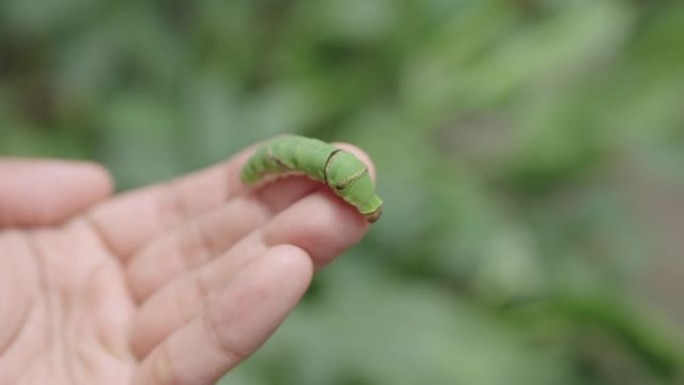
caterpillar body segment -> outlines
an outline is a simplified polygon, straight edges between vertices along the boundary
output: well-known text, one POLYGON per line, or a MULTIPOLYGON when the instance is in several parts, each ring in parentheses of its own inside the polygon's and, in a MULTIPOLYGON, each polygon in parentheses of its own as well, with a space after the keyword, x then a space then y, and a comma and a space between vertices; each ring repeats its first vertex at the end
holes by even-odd
POLYGON ((276 138, 260 146, 245 164, 242 170, 241 177, 245 183, 254 183, 269 175, 278 175, 299 172, 303 173, 315 180, 326 184, 340 197, 357 208, 366 218, 370 222, 375 222, 380 216, 382 212, 382 202, 375 192, 375 185, 369 174, 367 166, 351 153, 319 140, 291 135, 276 138))

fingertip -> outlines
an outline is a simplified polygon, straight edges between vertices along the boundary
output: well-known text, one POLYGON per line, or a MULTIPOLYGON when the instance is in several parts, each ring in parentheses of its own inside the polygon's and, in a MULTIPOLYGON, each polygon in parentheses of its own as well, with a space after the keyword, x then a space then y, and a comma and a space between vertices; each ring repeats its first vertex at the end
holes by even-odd
POLYGON ((316 268, 320 268, 330 263, 345 250, 358 243, 371 226, 364 217, 352 206, 340 199, 331 191, 324 187, 294 204, 291 208, 281 213, 270 222, 263 230, 263 236, 267 244, 272 245, 290 244, 302 248, 310 255, 316 268))
POLYGON ((313 262, 310 255, 303 249, 294 245, 288 244, 283 244, 272 247, 266 254, 268 258, 272 259, 272 263, 278 263, 280 266, 279 270, 287 272, 287 275, 291 277, 293 281, 305 283, 307 287, 313 278, 314 271, 313 262))
POLYGON ((255 352, 276 330, 299 301, 310 284, 313 273, 312 261, 306 251, 293 245, 279 245, 271 248, 246 267, 242 272, 216 293, 207 301, 203 311, 186 324, 181 325, 144 357, 134 376, 134 383, 146 384, 169 383, 183 384, 214 383, 222 376, 255 352))
POLYGON ((53 224, 62 221, 102 200, 110 195, 113 188, 113 182, 110 173, 102 166, 93 162, 50 159, 30 159, 13 158, 0 160, 0 200, 7 209, 2 220, 4 225, 16 225, 20 226, 53 224))
POLYGON ((108 197, 114 192, 115 184, 113 177, 109 170, 101 164, 88 161, 80 161, 74 163, 81 168, 83 174, 82 178, 92 184, 93 192, 94 196, 99 197, 100 199, 108 197))

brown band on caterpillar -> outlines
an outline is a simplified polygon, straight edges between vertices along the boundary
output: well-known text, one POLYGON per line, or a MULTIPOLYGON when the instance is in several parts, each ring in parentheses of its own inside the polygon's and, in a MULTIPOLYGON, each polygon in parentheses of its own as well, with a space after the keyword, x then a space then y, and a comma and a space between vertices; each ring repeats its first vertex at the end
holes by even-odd
POLYGON ((272 161, 278 165, 281 169, 285 171, 290 170, 290 167, 286 164, 274 154, 270 148, 269 148, 267 152, 267 157, 272 161))
POLYGON ((345 179, 339 184, 336 187, 340 189, 344 189, 347 188, 367 173, 368 173, 368 168, 364 166, 364 167, 355 173, 351 175, 345 179))
POLYGON ((363 214, 366 219, 369 223, 373 223, 377 221, 380 217, 382 213, 382 205, 381 205, 374 211, 370 213, 364 214, 363 214))
POLYGON ((327 185, 328 183, 328 174, 329 168, 332 163, 332 159, 343 150, 339 149, 337 149, 331 153, 328 157, 324 166, 324 181, 327 185))

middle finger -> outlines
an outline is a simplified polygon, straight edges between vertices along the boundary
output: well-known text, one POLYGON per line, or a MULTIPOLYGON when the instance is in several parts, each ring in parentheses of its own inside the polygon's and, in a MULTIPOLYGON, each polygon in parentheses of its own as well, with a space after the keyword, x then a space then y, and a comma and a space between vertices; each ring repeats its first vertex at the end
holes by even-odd
POLYGON ((126 267, 130 287, 136 301, 142 302, 162 286, 192 269, 211 260, 231 247, 234 243, 260 226, 287 207, 316 189, 318 184, 303 177, 294 177, 279 180, 244 194, 209 212, 182 225, 152 241, 132 258, 126 267))

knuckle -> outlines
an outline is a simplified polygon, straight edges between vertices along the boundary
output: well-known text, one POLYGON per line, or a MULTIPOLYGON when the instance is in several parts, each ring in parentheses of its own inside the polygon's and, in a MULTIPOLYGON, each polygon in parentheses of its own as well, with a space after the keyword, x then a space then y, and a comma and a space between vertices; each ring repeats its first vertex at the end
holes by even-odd
POLYGON ((200 278, 197 274, 192 274, 188 280, 186 285, 176 285, 176 301, 178 309, 183 321, 188 322, 197 316, 205 306, 208 299, 208 295, 209 290, 204 282, 200 278))
POLYGON ((158 216, 163 225, 171 227, 181 222, 181 221, 185 215, 186 210, 182 199, 174 183, 170 182, 163 187, 162 191, 159 195, 158 206, 158 216))
POLYGON ((210 236, 203 227, 202 225, 193 221, 186 224, 182 230, 182 236, 178 237, 180 251, 185 263, 186 267, 194 267, 211 259, 215 249, 214 243, 210 236))
POLYGON ((162 385, 173 384, 176 380, 177 376, 171 359, 167 344, 162 344, 159 349, 153 360, 150 374, 152 378, 152 384, 157 384, 162 385))
POLYGON ((238 343, 227 338, 223 332, 217 321, 218 313, 210 309, 202 315, 202 325, 209 341, 211 342, 216 350, 223 355, 232 366, 242 361, 249 356, 250 353, 245 349, 238 347, 238 343))

